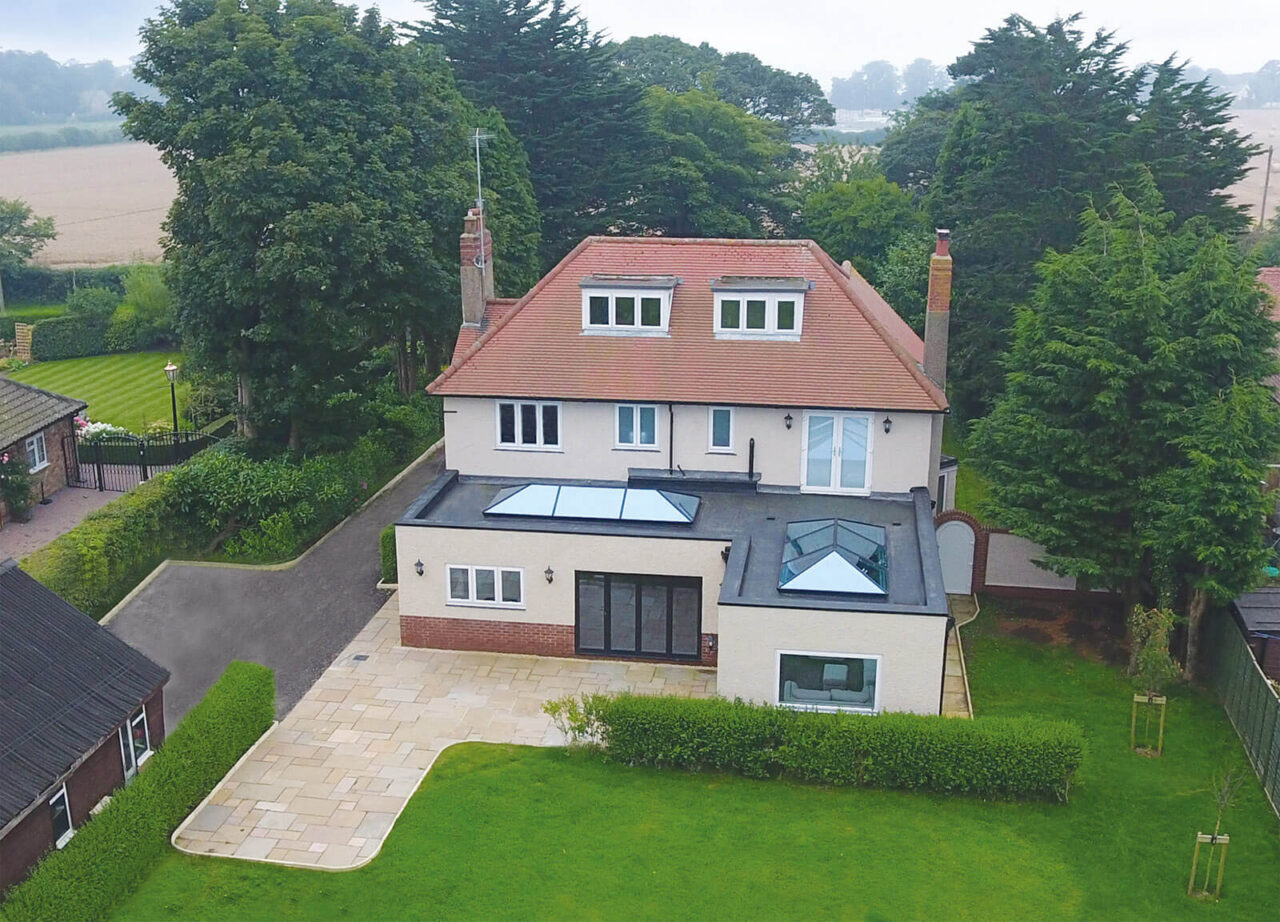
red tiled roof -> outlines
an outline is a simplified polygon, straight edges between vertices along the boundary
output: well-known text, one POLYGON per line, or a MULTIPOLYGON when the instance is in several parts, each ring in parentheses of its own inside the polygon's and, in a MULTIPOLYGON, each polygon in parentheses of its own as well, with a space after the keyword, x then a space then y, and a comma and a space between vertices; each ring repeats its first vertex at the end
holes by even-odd
POLYGON ((935 411, 947 408, 945 394, 922 372, 923 342, 858 273, 848 275, 812 241, 588 237, 480 335, 465 328, 454 353, 454 362, 427 389, 434 394, 461 396, 514 396, 568 399, 632 400, 935 411), (723 276, 805 277, 815 284, 806 296, 800 342, 728 340, 714 337, 711 280, 723 276), (584 276, 607 273, 680 276, 673 300, 669 337, 582 336, 580 281, 584 276))

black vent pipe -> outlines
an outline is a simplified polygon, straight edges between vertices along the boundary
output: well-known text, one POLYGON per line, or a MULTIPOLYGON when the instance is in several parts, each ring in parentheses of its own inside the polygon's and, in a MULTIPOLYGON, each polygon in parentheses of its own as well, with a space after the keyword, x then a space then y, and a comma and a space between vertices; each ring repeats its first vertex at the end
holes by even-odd
POLYGON ((749 441, 748 464, 748 472, 749 480, 754 480, 754 474, 755 440, 753 436, 749 441))

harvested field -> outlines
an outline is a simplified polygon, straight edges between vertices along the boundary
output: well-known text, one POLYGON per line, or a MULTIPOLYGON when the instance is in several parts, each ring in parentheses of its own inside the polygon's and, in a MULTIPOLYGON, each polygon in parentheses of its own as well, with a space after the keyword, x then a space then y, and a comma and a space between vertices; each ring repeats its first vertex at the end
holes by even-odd
POLYGON ((1249 205, 1248 215, 1253 222, 1257 222, 1262 198, 1267 158, 1265 148, 1274 146, 1276 150, 1271 166, 1271 180, 1267 207, 1268 219, 1274 216, 1280 203, 1280 108, 1268 109, 1234 110, 1237 128, 1252 137, 1253 142, 1264 147, 1263 153, 1249 161, 1250 172, 1246 178, 1230 189, 1239 203, 1249 205))
POLYGON ((61 267, 105 265, 160 260, 161 224, 176 192, 176 183, 153 148, 140 142, 0 154, 0 197, 26 200, 37 214, 54 218, 59 235, 38 256, 36 263, 61 267))

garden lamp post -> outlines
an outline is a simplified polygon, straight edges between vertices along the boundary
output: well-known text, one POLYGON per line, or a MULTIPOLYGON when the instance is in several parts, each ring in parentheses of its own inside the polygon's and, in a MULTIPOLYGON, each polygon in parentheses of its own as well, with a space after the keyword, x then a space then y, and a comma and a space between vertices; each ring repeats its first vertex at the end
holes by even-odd
POLYGON ((173 430, 176 440, 178 429, 178 417, 176 405, 176 378, 180 367, 169 361, 164 368, 165 374, 170 384, 171 395, 172 417, 173 430))

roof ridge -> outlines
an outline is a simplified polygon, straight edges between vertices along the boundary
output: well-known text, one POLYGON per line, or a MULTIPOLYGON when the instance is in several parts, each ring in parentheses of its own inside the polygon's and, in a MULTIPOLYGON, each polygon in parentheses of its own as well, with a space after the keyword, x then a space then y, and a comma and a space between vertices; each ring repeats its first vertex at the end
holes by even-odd
POLYGON ((538 293, 553 279, 558 276, 569 263, 596 238, 586 237, 568 253, 523 296, 476 340, 459 359, 453 361, 434 379, 426 387, 428 393, 449 379, 475 355, 494 335, 505 327, 529 302, 538 293))
POLYGON ((592 235, 585 238, 583 242, 606 242, 632 244, 655 244, 672 245, 701 244, 723 246, 799 247, 811 242, 805 238, 742 238, 720 237, 684 237, 616 235, 592 235))
MULTIPOLYGON (((852 274, 856 274, 865 284, 865 279, 853 268, 850 275, 846 275, 843 270, 815 241, 807 240, 805 244, 849 299, 917 382, 934 401, 939 410, 946 410, 949 404, 944 391, 925 373, 918 363, 896 336, 887 329, 882 320, 862 303, 852 284, 852 274)), ((893 308, 885 302, 886 307, 893 308)))

